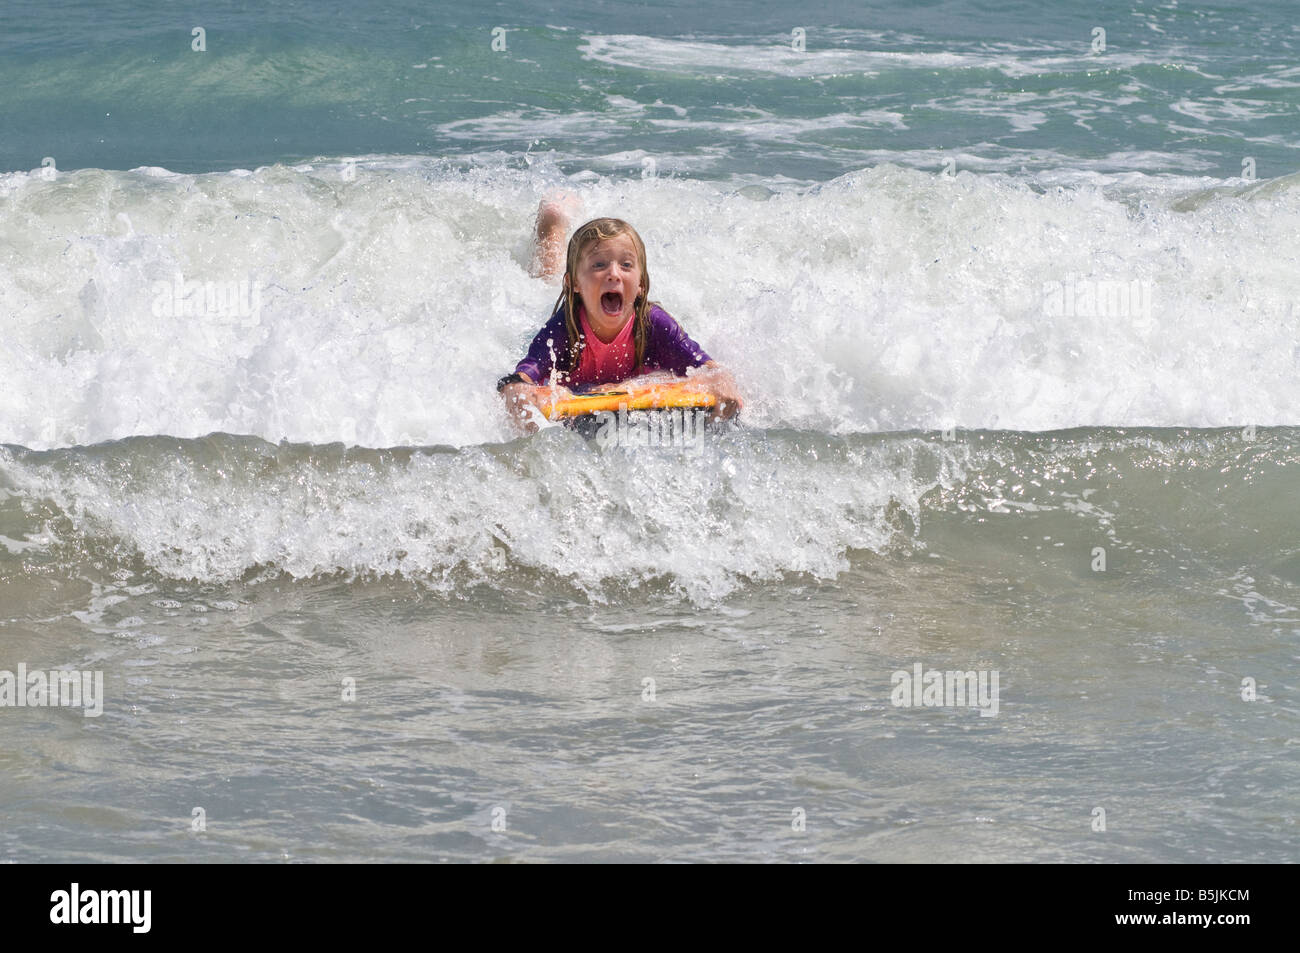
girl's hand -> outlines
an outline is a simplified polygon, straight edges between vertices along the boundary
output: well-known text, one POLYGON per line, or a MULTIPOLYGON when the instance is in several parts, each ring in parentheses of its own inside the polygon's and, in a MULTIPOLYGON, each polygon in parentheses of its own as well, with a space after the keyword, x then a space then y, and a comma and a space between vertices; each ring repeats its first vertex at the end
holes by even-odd
POLYGON ((712 419, 728 419, 734 417, 743 408, 743 402, 733 376, 721 365, 711 361, 695 376, 717 400, 711 414, 712 419))
POLYGON ((522 382, 513 382, 502 389, 501 394, 513 419, 522 426, 526 433, 534 433, 539 429, 534 415, 541 415, 543 406, 555 400, 566 399, 573 396, 567 388, 559 386, 534 385, 522 382))

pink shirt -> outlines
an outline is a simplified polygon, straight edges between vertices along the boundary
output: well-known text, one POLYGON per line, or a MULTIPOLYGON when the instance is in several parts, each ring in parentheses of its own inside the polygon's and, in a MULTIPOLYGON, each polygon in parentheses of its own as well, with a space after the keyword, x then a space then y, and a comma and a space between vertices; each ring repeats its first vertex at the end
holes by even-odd
POLYGON ((628 321, 613 340, 607 344, 601 341, 590 326, 584 306, 579 305, 580 326, 584 337, 584 344, 577 369, 572 382, 575 386, 620 382, 631 377, 635 366, 635 347, 633 337, 634 319, 628 321))
MULTIPOLYGON (((681 327, 672 316, 652 302, 649 313, 642 372, 667 371, 682 377, 691 368, 705 365, 711 358, 681 327)), ((556 309, 543 327, 534 335, 525 357, 516 364, 515 371, 538 383, 546 383, 558 374, 558 382, 577 387, 571 379, 568 364, 568 338, 566 308, 562 305, 556 309)), ((584 388, 625 380, 635 369, 629 365, 624 368, 612 368, 610 378, 592 377, 584 388)), ((633 326, 630 322, 624 330, 629 336, 627 351, 634 354, 633 326)), ((584 337, 584 344, 596 339, 580 325, 579 331, 584 337)), ((595 373, 595 360, 589 367, 595 373)))

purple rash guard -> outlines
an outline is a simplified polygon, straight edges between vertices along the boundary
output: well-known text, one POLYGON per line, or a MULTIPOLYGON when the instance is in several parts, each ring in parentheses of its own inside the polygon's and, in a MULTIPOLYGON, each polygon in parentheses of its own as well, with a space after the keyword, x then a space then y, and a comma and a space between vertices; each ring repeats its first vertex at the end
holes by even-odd
MULTIPOLYGON (((711 359, 666 311, 653 304, 648 314, 649 324, 643 363, 635 372, 639 374, 657 370, 667 370, 683 377, 689 368, 701 366, 711 359)), ((516 365, 515 372, 527 375, 534 383, 545 384, 559 360, 559 370, 567 375, 568 347, 564 317, 565 306, 561 305, 534 338, 524 359, 516 365)), ((584 382, 582 389, 609 383, 614 381, 584 382)))

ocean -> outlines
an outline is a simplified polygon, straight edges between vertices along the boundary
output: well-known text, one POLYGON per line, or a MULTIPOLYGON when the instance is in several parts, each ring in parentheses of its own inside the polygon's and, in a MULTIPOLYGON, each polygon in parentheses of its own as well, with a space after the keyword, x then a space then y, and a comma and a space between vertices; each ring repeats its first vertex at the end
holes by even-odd
POLYGON ((852 3, 434 3, 8 3, 0 21, 0 860, 27 862, 1280 862, 1297 858, 1300 723, 1295 674, 1300 642, 1300 31, 1290 2, 852 3), (528 274, 538 201, 563 188, 582 200, 581 217, 620 216, 645 237, 652 295, 735 377, 747 403, 737 426, 706 430, 696 444, 603 445, 559 426, 521 437, 494 393, 551 311, 558 287, 528 274))

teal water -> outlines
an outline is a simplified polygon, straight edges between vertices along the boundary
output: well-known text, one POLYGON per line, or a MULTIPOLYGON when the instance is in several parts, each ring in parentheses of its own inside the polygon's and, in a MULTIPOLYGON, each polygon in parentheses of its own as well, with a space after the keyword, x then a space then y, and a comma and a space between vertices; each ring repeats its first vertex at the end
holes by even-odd
POLYGON ((49 156, 64 169, 160 166, 179 172, 201 172, 332 157, 382 155, 436 156, 473 164, 492 154, 553 156, 563 170, 640 176, 650 158, 657 173, 721 179, 749 176, 812 183, 887 161, 909 166, 1038 171, 1046 168, 1239 175, 1248 155, 1264 179, 1296 170, 1300 35, 1289 3, 1050 3, 837 3, 802 5, 797 13, 778 3, 512 4, 387 3, 366 15, 347 2, 143 3, 129 7, 20 1, 0 10, 0 170, 29 170, 49 156), (206 53, 191 50, 193 27, 205 29, 206 53), (1105 50, 1094 52, 1094 29, 1105 30, 1105 50), (804 30, 804 52, 793 50, 795 28, 804 30), (506 48, 492 49, 498 27, 506 48))

